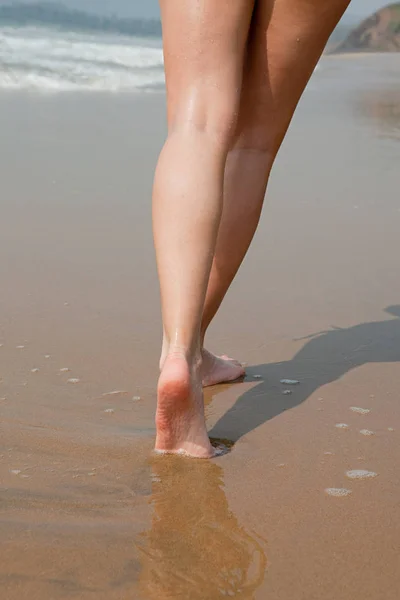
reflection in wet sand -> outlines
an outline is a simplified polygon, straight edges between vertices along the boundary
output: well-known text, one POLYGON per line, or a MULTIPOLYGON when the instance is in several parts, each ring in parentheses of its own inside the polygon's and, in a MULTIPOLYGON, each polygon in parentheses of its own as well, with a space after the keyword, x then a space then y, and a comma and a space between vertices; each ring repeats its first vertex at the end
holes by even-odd
POLYGON ((223 488, 222 469, 215 463, 181 460, 173 457, 155 458, 152 462, 153 476, 152 504, 154 512, 151 529, 143 535, 141 547, 142 555, 141 588, 144 597, 150 599, 215 600, 219 598, 236 597, 252 600, 256 591, 263 583, 266 566, 266 558, 262 543, 241 526, 229 508, 223 488))
POLYGON ((384 90, 380 89, 362 93, 357 99, 356 106, 356 110, 375 122, 378 126, 382 133, 386 136, 400 140, 400 89, 388 89, 384 90))

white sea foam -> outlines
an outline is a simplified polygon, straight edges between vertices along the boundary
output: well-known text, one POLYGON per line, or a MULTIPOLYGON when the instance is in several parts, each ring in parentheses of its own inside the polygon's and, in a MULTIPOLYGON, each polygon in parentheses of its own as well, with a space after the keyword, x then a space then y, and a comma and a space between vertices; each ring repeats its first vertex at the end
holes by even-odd
POLYGON ((359 407, 353 407, 355 406, 349 408, 353 412, 360 414, 365 415, 370 413, 370 409, 363 408, 359 407))
POLYGON ((29 89, 54 92, 67 91, 134 91, 160 88, 164 85, 163 56, 160 41, 132 37, 114 36, 103 34, 88 34, 54 30, 49 28, 17 27, 0 27, 0 88, 17 89, 29 89))
POLYGON ((349 490, 345 488, 327 488, 325 491, 326 494, 330 496, 337 497, 344 497, 348 496, 352 493, 351 490, 349 490))
POLYGON ((352 470, 346 472, 346 476, 350 479, 355 479, 359 480, 375 478, 377 475, 377 473, 371 471, 363 470, 352 470))

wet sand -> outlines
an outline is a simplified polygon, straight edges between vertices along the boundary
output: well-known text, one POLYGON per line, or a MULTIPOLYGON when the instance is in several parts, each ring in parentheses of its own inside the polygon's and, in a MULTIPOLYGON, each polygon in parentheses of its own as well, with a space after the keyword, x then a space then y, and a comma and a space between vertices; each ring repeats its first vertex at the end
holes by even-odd
POLYGON ((161 326, 150 222, 152 170, 165 133, 163 95, 52 95, 4 94, 0 100, 1 219, 0 224, 0 597, 5 600, 81 599, 122 600, 246 598, 284 600, 397 600, 400 583, 400 477, 399 473, 400 391, 400 201, 399 197, 400 125, 399 56, 326 58, 313 78, 276 164, 260 229, 249 255, 208 338, 209 348, 239 357, 250 364, 245 382, 206 390, 207 420, 211 436, 228 440, 232 451, 214 462, 153 457, 155 392, 161 326), (355 469, 376 473, 376 477, 350 480, 345 474, 355 469), (336 497, 326 489, 347 489, 351 494, 336 497), (299 380, 297 385, 280 384, 283 379, 299 380))

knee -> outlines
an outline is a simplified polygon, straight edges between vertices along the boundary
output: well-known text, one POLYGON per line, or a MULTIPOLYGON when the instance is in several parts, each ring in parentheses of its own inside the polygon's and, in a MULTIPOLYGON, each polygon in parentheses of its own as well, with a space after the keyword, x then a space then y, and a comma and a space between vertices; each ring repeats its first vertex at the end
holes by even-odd
POLYGON ((241 112, 237 125, 234 140, 234 146, 244 149, 248 149, 256 153, 268 155, 273 163, 275 159, 285 136, 291 120, 286 112, 281 109, 275 109, 271 102, 263 102, 262 98, 258 98, 256 105, 252 111, 249 106, 241 112))
POLYGON ((169 127, 170 131, 184 130, 209 136, 215 143, 228 150, 233 140, 235 133, 237 124, 239 101, 237 93, 230 91, 215 90, 211 92, 208 90, 194 92, 181 99, 176 105, 174 112, 169 120, 169 127))
POLYGON ((275 159, 283 139, 284 133, 279 131, 270 119, 263 119, 243 127, 236 131, 234 141, 234 147, 242 150, 246 150, 264 157, 272 163, 275 159))

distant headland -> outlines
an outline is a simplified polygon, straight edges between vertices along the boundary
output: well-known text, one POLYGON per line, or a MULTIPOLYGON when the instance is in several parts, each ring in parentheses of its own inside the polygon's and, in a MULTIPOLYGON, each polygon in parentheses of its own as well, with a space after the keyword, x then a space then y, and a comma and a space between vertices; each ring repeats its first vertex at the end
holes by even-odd
POLYGON ((368 52, 400 52, 400 3, 394 3, 380 10, 365 20, 357 27, 349 33, 347 37, 341 42, 330 48, 329 53, 368 52))

